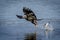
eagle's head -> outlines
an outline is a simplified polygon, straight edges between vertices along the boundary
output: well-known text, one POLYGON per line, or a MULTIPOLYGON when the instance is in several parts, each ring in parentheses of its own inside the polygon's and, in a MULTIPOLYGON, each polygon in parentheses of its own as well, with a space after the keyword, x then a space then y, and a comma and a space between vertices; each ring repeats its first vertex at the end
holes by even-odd
POLYGON ((25 15, 26 14, 32 13, 34 12, 30 9, 26 7, 23 7, 23 11, 25 15))

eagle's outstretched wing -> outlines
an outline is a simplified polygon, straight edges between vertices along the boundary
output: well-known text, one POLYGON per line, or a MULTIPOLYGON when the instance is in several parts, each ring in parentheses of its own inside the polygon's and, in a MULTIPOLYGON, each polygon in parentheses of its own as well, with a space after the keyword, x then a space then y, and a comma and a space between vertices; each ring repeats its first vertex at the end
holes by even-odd
POLYGON ((44 19, 42 19, 37 19, 37 21, 40 21, 44 19))
MULTIPOLYGON (((41 20, 52 21, 60 21, 60 19, 55 19, 43 18, 39 18, 41 19, 37 19, 37 21, 43 21, 41 20)), ((15 15, 20 19, 24 19, 23 16, 19 15, 15 15)))
MULTIPOLYGON (((19 15, 15 15, 20 19, 24 19, 23 16, 19 15)), ((42 19, 37 19, 37 21, 40 21, 44 19, 42 19)))
POLYGON ((20 19, 23 19, 23 16, 19 15, 15 15, 20 19))
POLYGON ((41 19, 37 19, 37 21, 45 20, 48 21, 60 21, 60 19, 51 19, 47 18, 43 18, 41 19))

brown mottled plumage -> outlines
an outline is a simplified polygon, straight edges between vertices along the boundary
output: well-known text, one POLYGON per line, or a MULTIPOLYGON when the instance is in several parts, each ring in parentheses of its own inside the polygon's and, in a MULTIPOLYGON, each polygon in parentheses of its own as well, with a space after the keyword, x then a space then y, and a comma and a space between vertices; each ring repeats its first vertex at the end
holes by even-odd
POLYGON ((16 15, 18 18, 22 19, 26 19, 26 20, 31 22, 32 23, 36 26, 37 24, 37 18, 33 11, 30 9, 26 7, 23 7, 24 16, 16 15))

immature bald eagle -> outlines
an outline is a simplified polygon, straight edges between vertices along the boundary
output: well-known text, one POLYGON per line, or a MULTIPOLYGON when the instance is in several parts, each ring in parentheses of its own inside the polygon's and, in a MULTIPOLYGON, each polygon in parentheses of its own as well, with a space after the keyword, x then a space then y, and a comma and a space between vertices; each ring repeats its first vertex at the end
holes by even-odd
POLYGON ((37 24, 37 18, 33 11, 30 9, 26 7, 23 7, 24 16, 19 15, 15 15, 19 18, 22 19, 26 19, 26 20, 31 22, 32 23, 36 26, 37 24))

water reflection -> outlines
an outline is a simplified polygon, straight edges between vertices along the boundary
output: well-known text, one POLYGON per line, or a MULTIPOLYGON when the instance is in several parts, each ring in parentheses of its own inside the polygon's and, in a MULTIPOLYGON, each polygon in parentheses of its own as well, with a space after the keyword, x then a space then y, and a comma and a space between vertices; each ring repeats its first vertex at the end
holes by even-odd
POLYGON ((24 40, 36 40, 36 32, 32 33, 29 33, 25 34, 24 40))

